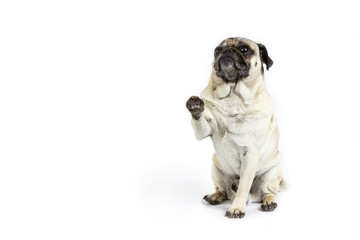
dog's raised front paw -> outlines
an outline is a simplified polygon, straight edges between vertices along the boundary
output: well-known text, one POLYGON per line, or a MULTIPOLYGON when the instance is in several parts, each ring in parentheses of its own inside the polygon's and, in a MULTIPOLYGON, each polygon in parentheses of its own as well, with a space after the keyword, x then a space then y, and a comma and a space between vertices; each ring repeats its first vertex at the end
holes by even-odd
POLYGON ((196 96, 191 96, 186 103, 186 106, 188 110, 189 110, 192 115, 193 118, 197 120, 200 118, 200 114, 204 111, 204 104, 203 100, 196 96))
POLYGON ((229 218, 243 218, 245 215, 245 213, 240 211, 240 209, 236 208, 232 208, 234 209, 230 209, 226 212, 225 216, 229 218))

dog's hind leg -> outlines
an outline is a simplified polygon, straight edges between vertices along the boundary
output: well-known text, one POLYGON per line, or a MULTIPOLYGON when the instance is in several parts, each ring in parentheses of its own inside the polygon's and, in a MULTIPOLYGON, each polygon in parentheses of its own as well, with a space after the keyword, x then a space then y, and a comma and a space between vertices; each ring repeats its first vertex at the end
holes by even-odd
POLYGON ((261 209, 263 211, 273 211, 277 206, 276 200, 276 196, 279 191, 281 187, 283 182, 280 168, 281 167, 277 166, 268 171, 268 172, 264 173, 260 178, 262 180, 258 187, 261 192, 261 202, 262 200, 261 209))
POLYGON ((216 192, 212 194, 205 195, 203 199, 207 201, 208 203, 212 205, 216 205, 220 203, 224 200, 228 199, 227 197, 226 190, 226 186, 230 183, 227 183, 227 181, 224 175, 219 168, 220 166, 216 156, 216 154, 214 154, 213 159, 212 172, 212 176, 215 186, 216 192))

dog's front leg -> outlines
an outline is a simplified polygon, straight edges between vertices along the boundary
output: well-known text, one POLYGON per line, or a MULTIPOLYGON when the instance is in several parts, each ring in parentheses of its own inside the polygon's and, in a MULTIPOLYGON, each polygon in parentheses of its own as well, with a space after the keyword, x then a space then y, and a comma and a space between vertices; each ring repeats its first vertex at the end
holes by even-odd
POLYGON ((230 208, 225 215, 230 218, 242 218, 245 214, 246 204, 251 187, 257 170, 258 162, 258 156, 255 152, 247 151, 245 158, 241 160, 240 175, 239 173, 240 178, 238 188, 234 199, 230 208))
POLYGON ((191 96, 193 97, 190 97, 186 104, 187 109, 189 110, 192 116, 192 126, 194 130, 195 136, 198 140, 200 140, 210 135, 212 130, 208 122, 208 121, 204 115, 205 106, 204 102, 200 98, 196 96, 191 96))

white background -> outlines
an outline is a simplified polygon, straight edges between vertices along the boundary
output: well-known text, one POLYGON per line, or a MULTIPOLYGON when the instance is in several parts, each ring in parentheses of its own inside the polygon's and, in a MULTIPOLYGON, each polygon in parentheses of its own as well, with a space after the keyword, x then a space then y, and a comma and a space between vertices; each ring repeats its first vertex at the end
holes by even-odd
POLYGON ((121 1, 1 1, 0 9, 0 239, 9 239, 291 239, 359 239, 360 207, 359 201, 360 124, 360 28, 359 1, 248 1, 121 1), (259 211, 260 204, 249 205, 244 220, 224 218, 229 202, 216 206, 209 206, 201 200, 203 195, 213 192, 213 187, 210 172, 213 149, 210 139, 196 142, 190 123, 190 116, 185 107, 186 100, 192 95, 199 95, 209 79, 214 48, 225 38, 236 36, 247 37, 266 46, 275 65, 265 74, 267 88, 274 101, 280 132, 280 149, 283 153, 282 166, 289 188, 280 194, 276 211, 269 213, 259 211))

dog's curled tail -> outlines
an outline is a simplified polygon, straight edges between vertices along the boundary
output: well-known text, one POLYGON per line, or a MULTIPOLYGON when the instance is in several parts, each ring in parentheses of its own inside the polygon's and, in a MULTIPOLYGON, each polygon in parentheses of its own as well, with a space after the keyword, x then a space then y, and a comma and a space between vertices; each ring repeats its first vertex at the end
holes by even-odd
POLYGON ((283 191, 287 189, 287 185, 284 180, 285 179, 282 179, 279 184, 279 191, 283 191))

